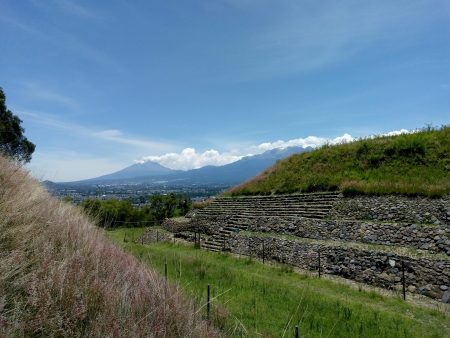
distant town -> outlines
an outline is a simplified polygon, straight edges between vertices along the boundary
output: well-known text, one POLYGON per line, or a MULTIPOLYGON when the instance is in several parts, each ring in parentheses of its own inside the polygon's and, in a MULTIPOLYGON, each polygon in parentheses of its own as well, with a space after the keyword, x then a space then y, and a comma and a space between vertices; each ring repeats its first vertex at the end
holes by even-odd
POLYGON ((70 198, 73 202, 77 204, 88 198, 107 199, 129 200, 133 205, 137 206, 145 204, 149 195, 160 194, 164 195, 172 193, 183 194, 187 195, 192 201, 201 201, 216 196, 230 187, 227 185, 167 185, 143 184, 134 184, 88 185, 77 185, 61 184, 50 182, 44 182, 51 193, 58 198, 70 198))

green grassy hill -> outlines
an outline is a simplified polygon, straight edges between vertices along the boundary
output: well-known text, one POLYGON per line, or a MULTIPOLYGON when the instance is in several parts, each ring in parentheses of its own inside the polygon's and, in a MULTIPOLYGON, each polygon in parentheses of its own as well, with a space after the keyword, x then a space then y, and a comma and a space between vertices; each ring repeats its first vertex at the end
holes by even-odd
POLYGON ((297 154, 279 162, 256 177, 240 185, 233 188, 225 194, 236 195, 279 194, 302 192, 327 191, 341 190, 347 194, 388 194, 421 195, 435 197, 450 193, 450 126, 444 126, 439 129, 428 129, 409 134, 404 134, 396 136, 386 136, 364 139, 349 143, 331 146, 327 145, 308 153, 297 154))

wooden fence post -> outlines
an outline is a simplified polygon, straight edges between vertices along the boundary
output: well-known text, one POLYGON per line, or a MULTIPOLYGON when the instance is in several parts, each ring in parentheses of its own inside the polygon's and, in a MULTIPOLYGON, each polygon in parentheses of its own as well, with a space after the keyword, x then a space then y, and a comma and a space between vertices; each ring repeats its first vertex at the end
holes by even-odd
POLYGON ((265 242, 263 238, 262 245, 262 256, 263 264, 265 264, 265 242))
POLYGON ((319 246, 318 253, 318 273, 320 279, 321 277, 321 255, 320 248, 319 246))
POLYGON ((207 318, 209 322, 210 319, 210 284, 208 284, 207 289, 207 318))
POLYGON ((406 300, 406 288, 405 273, 405 269, 404 260, 402 260, 402 282, 403 296, 403 300, 406 300))
POLYGON ((164 270, 165 268, 164 272, 165 270, 164 274, 165 272, 165 279, 167 282, 167 271, 168 273, 167 266, 167 260, 164 265, 164 270))

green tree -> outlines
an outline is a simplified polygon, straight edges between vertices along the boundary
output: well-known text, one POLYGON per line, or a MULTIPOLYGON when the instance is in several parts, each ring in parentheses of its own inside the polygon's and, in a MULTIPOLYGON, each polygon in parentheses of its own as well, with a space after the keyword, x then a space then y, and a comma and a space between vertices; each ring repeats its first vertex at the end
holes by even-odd
POLYGON ((165 218, 184 215, 191 209, 191 202, 188 196, 179 194, 172 194, 166 195, 156 194, 149 197, 148 203, 141 207, 134 207, 130 200, 123 200, 111 199, 105 200, 91 199, 87 199, 82 202, 81 206, 86 212, 97 220, 99 226, 106 227, 116 227, 120 226, 135 227, 155 225, 161 224, 165 218))
POLYGON ((166 195, 157 194, 150 196, 149 201, 149 208, 153 216, 157 223, 162 223, 165 218, 170 218, 176 216, 181 216, 186 214, 190 210, 191 206, 191 202, 188 196, 181 194, 170 193, 172 194, 166 195))
POLYGON ((154 194, 156 195, 152 195, 149 199, 149 208, 153 217, 158 224, 162 223, 163 220, 167 217, 168 217, 168 209, 166 201, 166 196, 159 194, 154 194))
POLYGON ((6 98, 2 88, 0 86, 0 153, 6 154, 6 155, 11 157, 19 163, 25 163, 29 162, 35 149, 35 145, 31 142, 23 135, 24 129, 21 125, 22 122, 19 117, 13 114, 6 106, 6 98))

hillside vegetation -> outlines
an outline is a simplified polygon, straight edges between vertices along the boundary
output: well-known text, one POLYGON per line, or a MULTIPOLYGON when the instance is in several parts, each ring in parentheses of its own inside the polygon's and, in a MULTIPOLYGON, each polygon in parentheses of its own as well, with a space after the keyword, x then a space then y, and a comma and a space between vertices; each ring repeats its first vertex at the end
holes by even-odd
POLYGON ((199 311, 206 314, 207 285, 211 286, 211 321, 227 337, 294 337, 294 325, 300 326, 300 337, 399 337, 448 337, 450 332, 449 309, 446 304, 436 305, 431 308, 413 305, 409 294, 407 303, 399 296, 383 296, 373 291, 354 288, 336 281, 317 277, 312 274, 295 273, 292 266, 271 262, 265 264, 249 257, 241 258, 225 253, 213 253, 180 243, 153 243, 149 245, 142 245, 129 240, 139 236, 144 230, 136 228, 122 229, 107 230, 108 236, 151 267, 164 272, 167 263, 168 277, 179 285, 193 298, 197 299, 199 311))
POLYGON ((161 337, 203 337, 215 335, 194 311, 193 304, 182 296, 174 285, 168 283, 156 272, 146 267, 133 257, 112 244, 78 208, 53 198, 35 181, 29 178, 26 172, 4 158, 0 156, 0 337, 161 337))
POLYGON ((290 193, 341 190, 347 194, 388 194, 421 195, 433 197, 444 195, 450 193, 450 125, 435 130, 430 128, 413 133, 394 136, 385 136, 364 139, 349 143, 331 146, 327 145, 308 153, 297 154, 281 161, 251 180, 231 189, 225 194, 232 195, 280 194, 290 193))
POLYGON ((184 215, 191 209, 191 202, 188 196, 181 194, 172 193, 167 195, 156 194, 143 199, 141 206, 134 206, 131 200, 124 200, 112 199, 102 200, 94 198, 85 200, 81 202, 81 206, 87 214, 95 216, 98 225, 106 228, 113 227, 119 227, 124 225, 137 227, 157 225, 161 224, 165 218, 169 218, 184 215))

